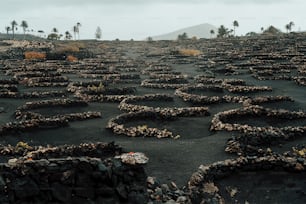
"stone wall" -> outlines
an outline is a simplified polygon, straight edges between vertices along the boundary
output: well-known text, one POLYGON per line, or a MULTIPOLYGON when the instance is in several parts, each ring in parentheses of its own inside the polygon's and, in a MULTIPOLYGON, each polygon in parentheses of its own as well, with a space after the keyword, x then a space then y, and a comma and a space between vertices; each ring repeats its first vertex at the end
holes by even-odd
POLYGON ((137 203, 142 204, 148 202, 146 183, 147 178, 142 165, 136 163, 132 164, 125 162, 118 157, 113 155, 120 154, 122 150, 114 145, 108 144, 85 144, 78 146, 64 146, 51 148, 35 147, 31 147, 24 143, 13 147, 1 147, 1 155, 5 152, 9 155, 16 155, 18 150, 18 154, 24 156, 17 158, 10 159, 7 163, 0 164, 0 203, 102 203, 137 203), (99 157, 88 157, 88 155, 94 155, 99 157))

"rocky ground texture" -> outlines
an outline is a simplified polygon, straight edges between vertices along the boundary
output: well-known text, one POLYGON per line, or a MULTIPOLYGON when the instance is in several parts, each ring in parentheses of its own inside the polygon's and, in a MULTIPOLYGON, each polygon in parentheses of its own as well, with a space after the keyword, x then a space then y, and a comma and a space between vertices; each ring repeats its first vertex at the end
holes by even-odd
POLYGON ((306 36, 303 32, 275 36, 239 37, 221 39, 147 42, 141 41, 55 41, 51 42, 7 41, 0 42, 0 203, 148 203, 152 204, 173 203, 306 203, 305 167, 306 121, 305 89, 306 75, 306 36))

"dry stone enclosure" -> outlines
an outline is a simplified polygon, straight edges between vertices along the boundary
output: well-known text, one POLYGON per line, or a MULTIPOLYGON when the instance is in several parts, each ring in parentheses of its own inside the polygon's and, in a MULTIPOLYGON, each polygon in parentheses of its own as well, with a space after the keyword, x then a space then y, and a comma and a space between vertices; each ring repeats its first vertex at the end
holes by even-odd
POLYGON ((306 70, 306 37, 302 32, 274 36, 241 37, 172 41, 80 41, 76 42, 62 41, 43 42, 9 41, 1 43, 0 62, 0 203, 152 203, 304 203, 306 191, 305 175, 306 111, 305 94, 306 70), (27 52, 46 57, 30 59, 25 57, 27 52))

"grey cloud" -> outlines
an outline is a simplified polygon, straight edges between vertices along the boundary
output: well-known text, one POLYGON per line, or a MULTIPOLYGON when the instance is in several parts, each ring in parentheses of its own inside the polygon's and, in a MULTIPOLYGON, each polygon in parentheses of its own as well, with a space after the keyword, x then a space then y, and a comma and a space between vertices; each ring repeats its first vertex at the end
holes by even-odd
POLYGON ((200 4, 211 3, 220 4, 218 3, 233 4, 244 4, 253 3, 257 4, 278 3, 282 2, 287 3, 294 2, 297 0, 53 0, 51 1, 33 0, 22 1, 18 0, 10 0, 1 4, 5 6, 10 5, 10 7, 42 7, 51 5, 60 6, 70 6, 89 5, 100 4, 98 5, 109 4, 145 4, 167 3, 180 4, 189 4, 196 3, 200 4))
POLYGON ((9 0, 2 3, 0 8, 0 12, 5 13, 12 13, 26 10, 46 8, 55 7, 67 7, 71 8, 83 6, 104 6, 102 5, 108 6, 112 5, 133 6, 141 6, 145 5, 148 6, 156 4, 160 5, 161 4, 199 4, 203 5, 208 4, 255 4, 268 4, 291 3, 295 3, 303 0, 52 0, 48 1, 42 0, 28 0, 24 1, 16 0, 9 0))
POLYGON ((67 8, 72 9, 78 7, 84 6, 89 7, 97 6, 101 7, 114 6, 134 6, 136 7, 141 6, 145 6, 167 4, 177 4, 175 5, 184 4, 188 5, 195 4, 203 5, 208 4, 217 4, 215 5, 226 4, 232 5, 239 4, 245 4, 243 5, 252 4, 261 5, 285 3, 295 4, 295 3, 303 0, 52 0, 48 1, 44 0, 27 0, 23 1, 17 0, 9 0, 1 4, 0 13, 11 14, 19 12, 23 12, 29 10, 43 9, 50 8, 67 8))
POLYGON ((33 29, 37 29, 50 30, 54 26, 58 27, 61 32, 68 30, 70 31, 75 22, 82 22, 82 36, 92 37, 97 25, 100 25, 103 29, 105 38, 112 39, 116 37, 128 39, 133 38, 143 39, 147 36, 156 33, 170 32, 176 29, 206 22, 213 24, 217 26, 223 24, 227 26, 231 25, 231 19, 237 19, 241 25, 238 32, 243 33, 252 30, 257 30, 262 26, 267 26, 268 23, 281 27, 291 20, 297 24, 296 28, 301 27, 305 27, 304 16, 305 0, 8 0, 1 3, 0 10, 0 32, 5 32, 4 27, 15 19, 16 21, 27 20, 33 29))

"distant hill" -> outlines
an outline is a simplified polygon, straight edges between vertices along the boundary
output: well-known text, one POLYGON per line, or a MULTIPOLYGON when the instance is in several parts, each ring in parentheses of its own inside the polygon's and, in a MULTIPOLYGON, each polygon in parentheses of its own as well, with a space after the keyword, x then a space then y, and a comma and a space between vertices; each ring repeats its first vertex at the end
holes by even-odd
POLYGON ((180 35, 184 33, 184 32, 187 33, 188 37, 190 38, 194 36, 195 36, 198 38, 210 38, 211 36, 210 31, 213 30, 215 31, 215 36, 217 32, 217 28, 214 26, 210 24, 204 23, 206 24, 202 24, 194 26, 181 29, 167 34, 156 36, 152 36, 153 40, 176 40, 179 34, 180 35))
MULTIPOLYGON (((27 34, 26 33, 25 38, 23 34, 15 34, 15 39, 18 40, 24 40, 22 39, 29 40, 39 40, 37 41, 41 40, 45 40, 44 39, 37 36, 31 35, 32 34, 27 34)), ((11 34, 8 35, 3 33, 0 33, 0 40, 5 40, 12 39, 13 37, 13 35, 11 34)))

